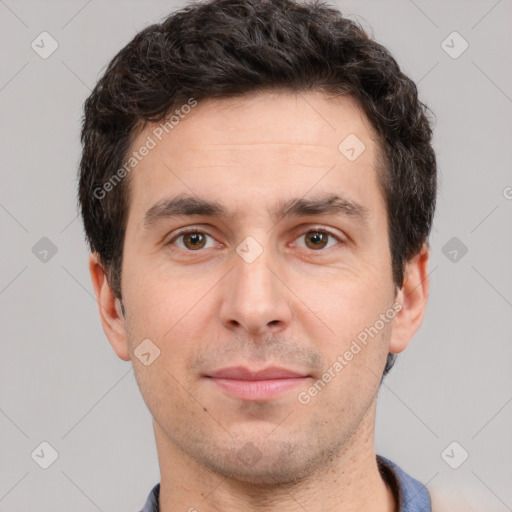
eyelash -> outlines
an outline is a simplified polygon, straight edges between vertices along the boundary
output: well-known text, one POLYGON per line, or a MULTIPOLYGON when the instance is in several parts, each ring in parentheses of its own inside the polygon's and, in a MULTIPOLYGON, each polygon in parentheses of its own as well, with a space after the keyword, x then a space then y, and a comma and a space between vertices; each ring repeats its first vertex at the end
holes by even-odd
MULTIPOLYGON (((313 226, 300 234, 295 240, 307 234, 312 232, 316 232, 326 234, 335 239, 336 239, 340 246, 346 242, 337 235, 326 228, 313 226)), ((169 246, 173 245, 175 241, 185 235, 197 233, 202 234, 214 239, 214 237, 205 231, 202 231, 198 229, 185 229, 177 233, 170 241, 165 244, 169 246)), ((178 247, 178 249, 191 253, 200 252, 206 249, 189 250, 189 249, 178 247)), ((315 250, 314 249, 310 249, 311 252, 324 252, 333 247, 328 247, 327 249, 323 248, 315 250)), ((309 248, 301 248, 306 250, 309 248)))

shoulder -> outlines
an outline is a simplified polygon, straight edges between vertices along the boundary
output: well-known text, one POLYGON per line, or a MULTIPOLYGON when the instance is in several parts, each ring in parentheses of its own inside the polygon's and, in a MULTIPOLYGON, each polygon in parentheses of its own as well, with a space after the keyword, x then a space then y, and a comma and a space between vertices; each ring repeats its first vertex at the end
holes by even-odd
POLYGON ((479 494, 473 489, 469 488, 462 477, 458 480, 452 479, 442 480, 438 478, 430 484, 426 486, 411 476, 395 463, 384 457, 377 454, 377 461, 382 477, 391 488, 398 504, 397 512, 498 512, 502 509, 489 507, 489 497, 483 494, 479 494))

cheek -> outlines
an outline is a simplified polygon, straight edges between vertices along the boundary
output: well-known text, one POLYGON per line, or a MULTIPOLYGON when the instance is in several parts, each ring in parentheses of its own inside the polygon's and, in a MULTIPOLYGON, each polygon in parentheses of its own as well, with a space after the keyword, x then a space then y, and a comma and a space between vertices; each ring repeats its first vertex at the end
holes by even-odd
POLYGON ((387 309, 391 307, 391 282, 387 283, 384 277, 379 279, 373 268, 366 268, 360 267, 357 271, 353 269, 330 274, 328 278, 311 281, 306 279, 297 280, 293 287, 294 291, 303 303, 304 314, 309 310, 310 328, 315 324, 324 326, 329 338, 336 344, 345 340, 349 340, 367 327, 374 324, 387 309))
MULTIPOLYGON (((134 275, 132 280, 126 279, 127 332, 132 359, 136 358, 135 351, 142 340, 149 339, 158 347, 159 355, 154 364, 160 371, 158 387, 172 387, 176 385, 170 375, 187 388, 193 384, 193 377, 187 373, 187 366, 210 339, 214 330, 215 310, 211 302, 213 295, 207 293, 215 284, 216 278, 210 275, 201 280, 193 280, 175 275, 165 278, 165 274, 156 271, 155 267, 147 266, 152 270, 134 275)), ((152 386, 153 377, 151 372, 146 372, 140 369, 141 384, 147 383, 152 386)), ((172 392, 180 392, 179 387, 172 392)))
POLYGON ((199 280, 187 279, 153 261, 146 264, 139 263, 125 266, 131 270, 123 276, 123 294, 126 298, 125 303, 126 307, 130 309, 132 319, 138 331, 144 330, 148 337, 153 336, 160 338, 187 316, 188 312, 192 311, 197 306, 205 292, 208 283, 203 283, 199 280))
POLYGON ((138 387, 145 403, 153 418, 168 432, 176 433, 181 431, 185 434, 190 425, 202 420, 203 409, 200 403, 192 399, 190 394, 183 390, 190 388, 185 379, 170 366, 169 361, 173 356, 163 354, 148 367, 138 364, 134 364, 134 371, 138 387), (176 421, 176 418, 181 418, 181 421, 176 421))

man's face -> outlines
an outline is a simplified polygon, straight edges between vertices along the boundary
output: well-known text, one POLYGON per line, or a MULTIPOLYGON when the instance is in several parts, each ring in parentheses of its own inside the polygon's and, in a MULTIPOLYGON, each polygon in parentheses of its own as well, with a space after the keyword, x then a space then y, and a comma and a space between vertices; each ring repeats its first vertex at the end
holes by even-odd
POLYGON ((371 433, 376 397, 393 333, 393 321, 377 321, 392 309, 394 297, 385 203, 377 183, 377 140, 366 117, 350 97, 328 98, 320 93, 266 93, 238 99, 199 103, 161 142, 154 134, 155 124, 144 129, 131 148, 135 151, 151 137, 158 143, 130 174, 131 195, 124 247, 122 285, 127 345, 141 393, 155 421, 158 442, 209 469, 250 482, 287 482, 310 473, 339 451, 349 448, 353 436, 371 433), (161 206, 176 197, 216 203, 226 214, 212 209, 189 215, 193 205, 161 206), (274 366, 294 372, 294 379, 246 382, 258 372, 274 366), (133 352, 143 340, 160 349, 160 355, 146 367, 133 352), (338 208, 315 208, 308 203, 327 200, 336 195, 338 208), (377 324, 377 332, 363 343, 360 333, 377 324), (183 235, 182 230, 195 231, 196 235, 183 235))

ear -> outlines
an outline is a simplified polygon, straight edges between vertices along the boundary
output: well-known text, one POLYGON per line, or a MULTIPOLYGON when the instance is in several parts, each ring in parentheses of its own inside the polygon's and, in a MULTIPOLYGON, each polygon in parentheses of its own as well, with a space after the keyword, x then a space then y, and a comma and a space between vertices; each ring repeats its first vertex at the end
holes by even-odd
POLYGON ((89 269, 98 306, 101 323, 104 331, 111 345, 118 357, 126 361, 130 360, 129 350, 127 340, 124 316, 122 314, 120 301, 115 295, 108 282, 107 276, 97 253, 92 253, 89 258, 89 269))
POLYGON ((389 348, 389 353, 398 353, 404 350, 408 345, 422 323, 426 308, 429 291, 428 262, 429 258, 429 248, 427 244, 424 244, 420 252, 413 257, 406 265, 404 280, 402 287, 399 291, 395 300, 401 304, 402 308, 395 317, 393 323, 393 329, 390 341, 389 348))

